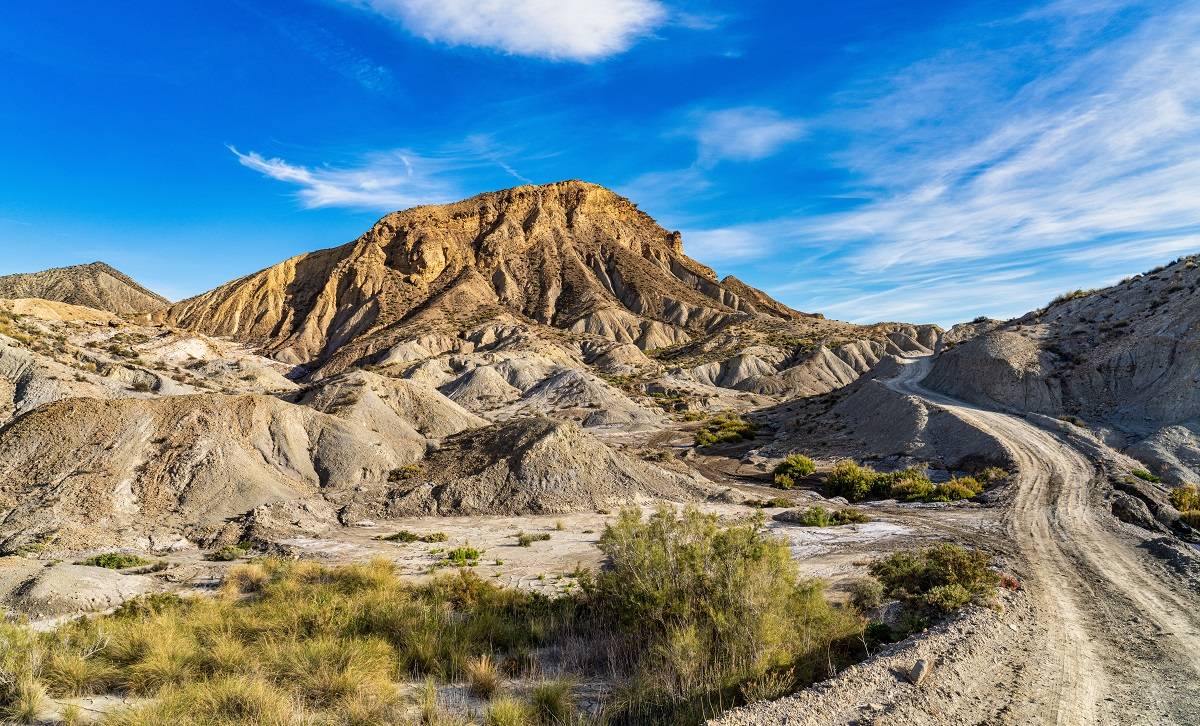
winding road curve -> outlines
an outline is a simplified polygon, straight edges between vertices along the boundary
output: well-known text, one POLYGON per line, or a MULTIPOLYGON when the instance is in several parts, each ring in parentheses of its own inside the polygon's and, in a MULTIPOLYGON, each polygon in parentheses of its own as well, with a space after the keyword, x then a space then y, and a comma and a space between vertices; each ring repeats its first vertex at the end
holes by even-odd
POLYGON ((993 434, 1010 450, 1020 469, 1015 492, 1005 527, 1016 546, 1025 589, 1031 594, 1036 615, 1048 636, 1032 662, 1018 665, 1023 675, 1012 689, 1008 712, 1021 712, 1041 723, 1066 724, 1200 724, 1200 601, 1196 591, 1138 546, 1144 541, 1117 523, 1104 506, 1094 464, 1059 437, 1017 417, 969 405, 920 387, 932 361, 923 358, 910 361, 898 376, 887 383, 893 390, 922 398, 993 434))

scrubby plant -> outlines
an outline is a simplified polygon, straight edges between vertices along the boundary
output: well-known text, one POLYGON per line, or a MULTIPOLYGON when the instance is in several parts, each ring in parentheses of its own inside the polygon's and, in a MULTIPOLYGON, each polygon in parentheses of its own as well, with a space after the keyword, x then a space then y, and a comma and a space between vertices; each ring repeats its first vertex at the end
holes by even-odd
POLYGON ((633 664, 618 721, 701 721, 707 704, 737 700, 740 685, 782 667, 795 667, 797 680, 807 681, 829 662, 843 657, 842 645, 859 632, 857 620, 851 613, 834 609, 825 600, 818 582, 801 580, 787 544, 761 531, 761 515, 752 522, 722 528, 716 517, 690 508, 681 513, 664 508, 644 519, 638 510, 625 511, 607 527, 598 544, 609 560, 609 566, 594 577, 582 580, 583 590, 607 631, 619 634, 615 662, 633 664))
POLYGON ((790 489, 794 487, 797 480, 809 476, 815 472, 815 466, 812 460, 803 454, 794 453, 787 456, 773 471, 774 481, 777 486, 786 489, 790 489))
POLYGON ((110 552, 96 555, 80 561, 78 564, 118 570, 144 566, 152 564, 152 561, 130 553, 110 552))
POLYGON ((833 496, 841 496, 852 502, 863 501, 872 491, 878 478, 878 473, 867 467, 861 466, 850 460, 845 460, 837 463, 826 478, 824 484, 826 492, 833 496))
POLYGON ((734 414, 727 413, 714 416, 704 423, 696 433, 694 439, 696 446, 703 447, 721 443, 733 443, 754 438, 757 433, 757 426, 734 414))
POLYGON ((851 602, 858 608, 864 611, 877 607, 882 603, 884 595, 884 587, 878 580, 871 578, 862 578, 852 583, 850 589, 851 602))
POLYGON ((475 566, 482 554, 482 550, 467 545, 454 548, 447 553, 446 560, 458 567, 475 566))
POLYGON ((551 539, 551 535, 548 533, 540 533, 532 534, 520 532, 515 536, 517 537, 518 545, 522 547, 530 547, 533 542, 542 541, 547 541, 551 539))
POLYGON ((1144 481, 1152 483, 1157 483, 1161 482, 1161 478, 1144 469, 1135 469, 1130 473, 1134 476, 1144 481))
POLYGON ((485 699, 491 699, 499 689, 501 682, 500 670, 490 654, 482 654, 467 661, 464 668, 470 691, 475 695, 485 699))
POLYGON ((1195 484, 1185 484, 1185 485, 1173 488, 1169 494, 1169 498, 1172 505, 1181 512, 1186 512, 1200 510, 1200 488, 1195 484))
POLYGON ((988 557, 985 553, 946 543, 919 550, 899 552, 871 563, 869 572, 882 583, 886 595, 901 601, 923 615, 941 616, 972 602, 985 605, 993 602, 1000 580, 999 575, 988 566, 988 557))
POLYGON ((1200 510, 1190 510, 1180 513, 1180 521, 1192 528, 1200 529, 1200 510))
POLYGON ((572 724, 575 708, 571 683, 564 680, 558 680, 540 683, 533 688, 530 694, 530 706, 537 723, 550 725, 557 724, 572 724))
POLYGON ((417 542, 434 543, 445 542, 448 538, 444 532, 438 532, 423 534, 416 533, 406 530, 402 530, 398 532, 379 539, 386 541, 405 543, 417 542))
POLYGON ((421 464, 414 463, 400 467, 391 471, 388 476, 388 481, 393 483, 408 480, 414 479, 422 474, 423 470, 421 464))
POLYGON ((818 505, 814 505, 806 509, 792 522, 801 526, 816 527, 822 527, 837 526, 855 523, 863 523, 871 521, 869 516, 857 510, 849 508, 830 511, 818 505))
POLYGON ((234 561, 242 558, 246 556, 249 548, 238 545, 228 545, 209 553, 206 558, 212 561, 234 561))

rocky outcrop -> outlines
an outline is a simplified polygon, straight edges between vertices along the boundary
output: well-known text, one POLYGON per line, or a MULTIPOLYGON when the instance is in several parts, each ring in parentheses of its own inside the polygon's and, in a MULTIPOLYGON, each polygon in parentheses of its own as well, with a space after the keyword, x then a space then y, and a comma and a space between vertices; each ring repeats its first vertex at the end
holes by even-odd
POLYGON ((281 361, 313 368, 334 365, 335 372, 410 337, 424 324, 448 330, 502 310, 544 325, 651 348, 679 343, 735 317, 758 315, 790 317, 800 315, 738 282, 737 292, 717 281, 713 271, 683 255, 680 235, 666 231, 629 201, 596 185, 573 181, 487 193, 450 205, 420 207, 387 215, 360 238, 340 247, 298 256, 171 307, 159 319, 211 334, 228 336, 258 345, 281 361), (351 354, 334 357, 343 348, 351 354))

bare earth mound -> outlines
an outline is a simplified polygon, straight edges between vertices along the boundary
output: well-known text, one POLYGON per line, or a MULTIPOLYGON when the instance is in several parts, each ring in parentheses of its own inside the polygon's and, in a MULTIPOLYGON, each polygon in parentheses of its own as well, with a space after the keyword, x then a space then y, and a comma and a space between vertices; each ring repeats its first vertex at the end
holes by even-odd
POLYGON ((39 298, 93 308, 122 315, 151 312, 166 308, 170 303, 167 299, 143 287, 127 276, 101 261, 88 264, 50 269, 38 272, 0 276, 0 298, 39 298))

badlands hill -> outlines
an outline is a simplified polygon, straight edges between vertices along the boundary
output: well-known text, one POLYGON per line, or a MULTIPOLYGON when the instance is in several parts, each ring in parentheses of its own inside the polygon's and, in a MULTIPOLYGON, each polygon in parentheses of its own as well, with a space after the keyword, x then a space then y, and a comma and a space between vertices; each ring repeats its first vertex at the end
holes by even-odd
POLYGON ((103 262, 95 262, 88 264, 49 269, 39 272, 0 276, 0 299, 37 298, 93 308, 121 315, 152 312, 165 308, 170 304, 167 299, 143 287, 127 276, 103 262))
MULTIPOLYGON (((226 336, 258 347, 270 356, 318 378, 356 365, 418 361, 420 353, 467 352, 459 340, 487 321, 543 339, 555 347, 574 348, 576 357, 599 358, 621 344, 637 349, 619 354, 641 362, 637 351, 674 350, 715 335, 744 338, 735 329, 755 324, 760 338, 773 338, 779 348, 753 374, 776 373, 780 364, 792 363, 799 349, 828 337, 884 339, 889 331, 864 331, 797 312, 730 276, 720 281, 711 269, 685 256, 680 233, 667 231, 628 200, 592 183, 568 181, 487 193, 450 205, 420 207, 387 215, 357 240, 336 248, 301 255, 170 307, 157 316, 164 322, 211 335, 226 336)), ((725 355, 737 354, 755 341, 739 339, 725 355)), ((925 334, 924 345, 932 344, 932 334, 925 334)))
POLYGON ((1110 444, 1125 451, 1174 483, 1200 480, 1200 307, 1196 290, 1200 287, 1200 258, 1193 255, 1106 289, 1075 292, 1061 297, 1046 307, 1004 324, 986 326, 981 333, 941 353, 924 383, 926 387, 984 405, 1078 419, 1104 432, 1110 444))

